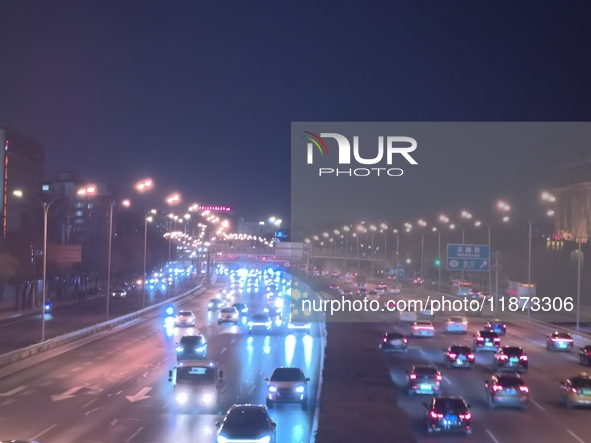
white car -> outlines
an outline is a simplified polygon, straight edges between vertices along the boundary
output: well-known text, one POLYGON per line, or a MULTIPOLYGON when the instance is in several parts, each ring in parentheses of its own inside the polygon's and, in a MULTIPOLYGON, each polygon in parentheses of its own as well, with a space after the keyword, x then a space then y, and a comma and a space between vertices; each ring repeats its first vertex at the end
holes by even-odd
POLYGON ((402 321, 409 322, 416 322, 418 317, 416 312, 414 311, 399 311, 400 320, 402 321))
POLYGON ((304 332, 308 334, 310 334, 311 327, 311 323, 307 322, 298 322, 290 321, 287 326, 288 329, 293 332, 304 332))
POLYGON ((375 300, 379 300, 379 296, 378 292, 374 290, 369 290, 366 297, 369 301, 375 300))
POLYGON ((114 298, 126 298, 127 292, 124 288, 116 288, 111 291, 111 296, 114 298))
POLYGON ((175 326, 180 327, 188 327, 195 326, 196 318, 192 311, 179 311, 175 319, 175 326))
POLYGON ((456 333, 467 334, 468 328, 468 323, 467 318, 463 317, 452 317, 448 319, 445 328, 445 333, 456 333))
POLYGON ((239 321, 240 315, 238 311, 235 307, 230 307, 224 308, 220 311, 220 316, 218 320, 218 324, 220 325, 223 323, 233 323, 237 325, 239 321))
POLYGON ((391 294, 400 294, 401 291, 399 286, 393 286, 389 288, 388 292, 391 294))
POLYGON ((413 337, 434 337, 435 334, 434 327, 430 321, 415 321, 411 329, 411 333, 413 337))

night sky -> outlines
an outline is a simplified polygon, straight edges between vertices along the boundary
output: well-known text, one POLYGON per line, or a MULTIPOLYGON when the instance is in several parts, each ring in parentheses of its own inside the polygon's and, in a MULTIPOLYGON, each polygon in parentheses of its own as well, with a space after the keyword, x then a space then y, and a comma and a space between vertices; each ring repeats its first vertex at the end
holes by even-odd
MULTIPOLYGON (((136 179, 153 176, 159 191, 153 199, 178 190, 188 203, 231 205, 247 219, 275 215, 288 219, 290 208, 290 124, 294 121, 590 121, 591 113, 590 3, 581 1, 487 1, 286 2, 124 1, 1 0, 0 5, 0 127, 17 130, 39 140, 46 148, 46 174, 49 179, 61 170, 76 170, 93 180, 113 184, 121 195, 128 193, 136 179)), ((591 153, 591 140, 588 146, 564 146, 552 152, 541 152, 531 145, 518 158, 533 156, 539 159, 514 179, 515 189, 541 189, 548 184, 552 167, 575 161, 585 149, 591 153)), ((438 193, 422 192, 406 199, 398 211, 412 218, 447 207, 438 193)), ((449 200, 472 202, 473 211, 489 210, 497 189, 495 181, 477 190, 467 185, 449 200)), ((475 150, 469 164, 487 168, 475 150)), ((516 204, 529 204, 524 193, 515 193, 516 204)), ((511 158, 510 148, 499 147, 498 155, 511 158)))

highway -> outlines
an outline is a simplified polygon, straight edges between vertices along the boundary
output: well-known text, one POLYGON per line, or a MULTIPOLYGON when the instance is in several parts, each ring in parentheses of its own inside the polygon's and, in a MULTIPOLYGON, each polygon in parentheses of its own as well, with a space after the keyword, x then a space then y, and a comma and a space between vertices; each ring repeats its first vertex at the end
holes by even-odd
MULTIPOLYGON (((53 306, 50 312, 45 314, 45 340, 81 329, 106 321, 106 300, 104 295, 77 302, 53 306)), ((18 349, 24 348, 41 341, 41 312, 39 307, 38 312, 28 312, 21 315, 8 314, 0 318, 0 355, 18 349)), ((142 291, 140 286, 127 293, 126 298, 120 299, 110 298, 109 303, 109 319, 114 319, 138 310, 142 308, 142 291)), ((197 284, 196 277, 191 281, 187 279, 181 280, 179 277, 175 288, 170 291, 169 298, 189 289, 197 284)), ((154 292, 146 291, 146 306, 164 301, 163 296, 155 296, 154 292)))
MULTIPOLYGON (((218 405, 209 414, 193 410, 179 412, 175 403, 172 387, 168 380, 168 371, 176 364, 175 343, 180 337, 166 335, 162 315, 149 318, 125 329, 73 349, 57 350, 55 356, 47 355, 37 361, 34 356, 29 364, 25 361, 0 370, 0 438, 34 439, 44 443, 100 443, 134 442, 201 443, 215 442, 216 432, 215 422, 220 420, 233 403, 264 403, 266 384, 263 379, 276 367, 284 365, 300 366, 311 380, 309 411, 302 411, 299 405, 281 405, 269 411, 277 423, 277 441, 283 443, 307 443, 310 436, 317 396, 319 363, 323 353, 315 324, 310 335, 287 335, 283 330, 267 335, 249 336, 243 326, 218 326, 216 313, 208 313, 206 305, 219 289, 219 284, 180 306, 193 310, 198 319, 195 327, 208 338, 208 358, 215 360, 224 372, 226 387, 218 405)), ((263 294, 243 294, 240 301, 247 303, 252 310, 260 308, 263 294)))
MULTIPOLYGON (((482 318, 469 318, 469 332, 465 335, 452 335, 443 333, 445 317, 436 317, 433 321, 436 332, 435 338, 409 338, 408 353, 385 353, 384 357, 394 382, 399 388, 399 403, 411 418, 414 434, 419 442, 455 442, 502 443, 525 442, 554 443, 590 443, 588 419, 590 410, 583 408, 568 409, 559 400, 560 381, 585 371, 591 372, 591 368, 585 368, 578 363, 578 347, 572 353, 548 352, 545 347, 546 337, 517 324, 507 323, 507 336, 501 338, 501 346, 507 345, 522 346, 529 356, 529 373, 522 376, 530 388, 530 403, 526 411, 504 408, 490 410, 484 399, 484 381, 493 374, 492 363, 493 359, 492 352, 480 352, 476 354, 476 366, 472 369, 446 369, 443 364, 443 348, 455 343, 471 345, 473 334, 485 324, 482 318), (473 434, 465 437, 452 434, 428 435, 422 424, 424 407, 421 405, 431 397, 427 395, 407 396, 405 369, 420 363, 429 363, 437 365, 444 375, 443 388, 444 395, 460 395, 471 405, 473 434)), ((399 322, 397 314, 387 313, 372 314, 376 335, 375 346, 379 346, 380 334, 386 331, 397 331, 410 336, 412 323, 399 322)), ((430 292, 422 289, 403 286, 400 298, 425 299, 430 292)))

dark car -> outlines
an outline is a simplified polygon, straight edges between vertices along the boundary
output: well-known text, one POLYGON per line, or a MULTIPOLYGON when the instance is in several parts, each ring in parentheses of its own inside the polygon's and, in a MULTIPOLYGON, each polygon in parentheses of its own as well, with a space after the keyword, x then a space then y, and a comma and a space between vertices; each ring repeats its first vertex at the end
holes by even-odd
POLYGON ((475 353, 481 350, 494 351, 496 352, 500 345, 500 339, 497 333, 491 330, 482 330, 477 332, 474 336, 473 343, 473 349, 475 353))
POLYGON ((215 426, 219 428, 218 433, 217 442, 263 442, 276 443, 276 423, 269 415, 267 407, 262 405, 242 404, 237 405, 233 405, 227 413, 222 423, 217 421, 215 426))
POLYGON ((343 289, 341 293, 344 296, 351 296, 353 295, 353 291, 350 289, 343 289))
POLYGON ((223 309, 225 305, 225 301, 221 299, 216 298, 209 300, 208 306, 208 310, 211 311, 223 309))
POLYGON ((529 389, 523 379, 517 374, 497 374, 492 375, 491 380, 485 381, 485 394, 489 407, 493 409, 500 405, 507 406, 515 406, 526 409, 529 399, 529 389))
POLYGON ((178 344, 176 349, 177 361, 201 359, 205 359, 207 354, 207 343, 205 337, 201 335, 195 335, 193 336, 183 336, 178 344))
POLYGON ((484 329, 488 329, 493 331, 499 335, 500 336, 505 336, 506 334, 506 324, 497 319, 485 323, 484 329))
POLYGON ((528 371, 528 359, 527 355, 521 347, 513 346, 504 346, 498 350, 494 357, 493 364, 496 371, 515 371, 525 373, 528 371))
POLYGON ((435 366, 425 364, 423 365, 414 365, 410 371, 406 371, 408 379, 407 383, 408 385, 408 395, 419 394, 428 394, 437 396, 441 395, 441 388, 442 376, 435 366))
POLYGON ((443 362, 448 368, 455 367, 460 367, 471 368, 475 363, 475 356, 472 350, 469 346, 463 345, 452 345, 445 349, 444 348, 444 353, 443 362))
POLYGON ((382 342, 380 343, 380 347, 383 352, 395 351, 399 351, 406 352, 408 340, 403 334, 395 332, 385 332, 382 336, 382 342))
POLYGON ((447 396, 443 397, 435 397, 428 403, 424 404, 425 408, 424 423, 427 433, 446 431, 458 431, 467 434, 472 434, 471 421, 472 417, 469 411, 470 405, 466 404, 463 398, 459 397, 454 397, 447 396))
POLYGON ((248 314, 248 308, 246 304, 242 303, 234 303, 232 306, 237 309, 241 317, 246 317, 248 314))
POLYGON ((564 351, 569 352, 573 349, 574 345, 574 341, 572 337, 568 333, 564 332, 560 332, 556 331, 549 336, 546 343, 546 347, 548 351, 564 351))
POLYGON ((368 292, 367 289, 363 288, 358 288, 357 291, 357 295, 361 297, 363 297, 367 296, 368 292))
POLYGON ((579 355, 579 360, 580 364, 584 365, 589 366, 591 365, 591 345, 586 345, 588 346, 582 347, 580 348, 579 355))
POLYGON ((306 377, 300 368, 290 367, 275 368, 270 378, 264 378, 267 383, 267 393, 266 404, 268 408, 273 408, 276 403, 297 403, 301 405, 302 410, 306 410, 308 403, 308 389, 307 382, 311 380, 306 377))
POLYGON ((276 305, 268 303, 265 307, 263 311, 263 312, 267 313, 270 317, 277 317, 281 316, 282 312, 282 309, 276 305))

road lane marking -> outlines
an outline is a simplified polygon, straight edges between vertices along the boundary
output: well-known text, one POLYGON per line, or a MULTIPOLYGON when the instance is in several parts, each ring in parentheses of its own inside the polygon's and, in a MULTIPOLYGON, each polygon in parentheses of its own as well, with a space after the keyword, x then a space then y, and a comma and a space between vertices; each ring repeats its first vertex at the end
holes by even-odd
POLYGON ((17 400, 13 399, 10 399, 5 401, 1 403, 0 402, 0 406, 6 406, 11 404, 15 402, 17 400))
POLYGON ((227 348, 222 348, 221 352, 220 350, 220 355, 225 352, 227 348))
POLYGON ((540 410, 545 411, 545 407, 544 409, 539 403, 534 400, 530 399, 531 402, 540 409, 540 410))
POLYGON ((87 403, 83 405, 83 408, 85 408, 89 406, 93 403, 99 399, 96 398, 94 399, 93 399, 87 403))
POLYGON ((4 393, 0 393, 0 396, 3 397, 10 396, 15 394, 27 388, 26 386, 21 386, 16 388, 15 388, 10 391, 4 393))
POLYGON ((447 383, 451 385, 453 383, 446 377, 444 377, 444 379, 447 383))
POLYGON ((486 432, 491 439, 494 443, 500 443, 499 441, 489 429, 486 429, 486 432))
POLYGON ((53 425, 49 427, 43 431, 36 435, 32 437, 31 436, 31 440, 35 440, 37 439, 41 436, 45 434, 50 431, 57 426, 57 424, 53 424, 53 425))
POLYGON ((233 342, 237 339, 233 338, 231 341, 231 343, 235 343, 233 342))
POLYGON ((141 427, 135 431, 129 438, 125 440, 125 443, 128 443, 135 437, 143 430, 143 427, 141 427))
POLYGON ((572 431, 568 429, 566 431, 576 440, 580 443, 585 443, 585 441, 583 440, 572 431))
POLYGON ((253 392, 256 386, 254 385, 249 389, 248 394, 248 396, 252 395, 253 392))
POLYGON ((543 367, 536 364, 531 363, 533 364, 531 365, 534 366, 538 368, 547 372, 548 372, 547 369, 546 369, 543 367))
POLYGON ((83 369, 82 367, 76 367, 72 369, 71 368, 70 372, 77 372, 83 369))

